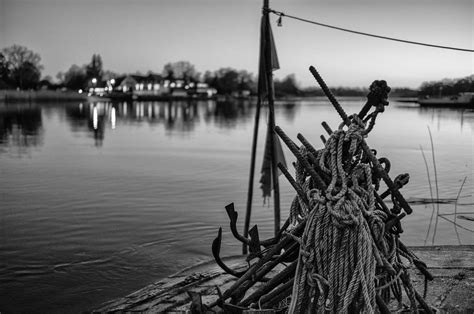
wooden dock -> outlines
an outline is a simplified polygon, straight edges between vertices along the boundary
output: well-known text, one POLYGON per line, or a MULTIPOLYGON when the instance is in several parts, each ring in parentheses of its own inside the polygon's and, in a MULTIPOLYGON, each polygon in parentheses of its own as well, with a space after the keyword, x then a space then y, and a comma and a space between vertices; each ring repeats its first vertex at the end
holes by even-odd
MULTIPOLYGON (((202 297, 202 304, 210 304, 218 299, 217 286, 223 292, 235 282, 236 278, 223 272, 212 260, 185 269, 164 279, 145 287, 122 298, 110 301, 99 308, 96 312, 147 312, 190 313, 191 299, 188 292, 199 293, 202 297)), ((434 277, 433 281, 429 282, 426 300, 428 304, 439 310, 440 313, 474 313, 474 245, 458 246, 411 247, 412 251, 423 261, 427 264, 434 277)), ((245 256, 232 256, 224 259, 225 263, 233 268, 245 269, 247 265, 245 261, 245 256)), ((412 276, 416 290, 423 293, 424 277, 415 270, 412 270, 412 276)))

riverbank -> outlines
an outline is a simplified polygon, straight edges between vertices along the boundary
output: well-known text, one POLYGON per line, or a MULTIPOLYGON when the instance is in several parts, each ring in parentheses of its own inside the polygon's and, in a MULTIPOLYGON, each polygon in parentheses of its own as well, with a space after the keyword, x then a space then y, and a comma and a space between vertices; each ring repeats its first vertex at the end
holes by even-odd
POLYGON ((83 93, 81 94, 71 91, 56 91, 48 90, 30 91, 8 90, 0 90, 0 103, 23 102, 51 102, 62 101, 60 102, 69 101, 84 101, 88 100, 88 95, 83 93))
MULTIPOLYGON (((204 97, 180 97, 168 95, 136 95, 121 93, 114 93, 107 96, 109 97, 89 96, 85 93, 79 93, 72 91, 56 91, 50 90, 28 91, 6 90, 0 90, 0 103, 21 102, 40 102, 73 101, 135 101, 156 101, 184 100, 188 99, 199 100, 215 99, 219 101, 225 101, 239 99, 234 97, 221 95, 212 98, 204 97)), ((277 103, 282 103, 286 104, 290 102, 296 102, 311 99, 311 100, 326 99, 324 96, 286 96, 278 99, 277 103)), ((416 103, 418 99, 411 97, 394 97, 392 101, 416 103)), ((345 96, 344 99, 348 101, 361 99, 361 96, 345 96)), ((254 100, 254 96, 250 96, 244 99, 254 100)))
POLYGON ((102 96, 94 95, 90 96, 85 93, 79 93, 72 91, 58 91, 48 90, 30 91, 8 90, 0 90, 0 103, 36 102, 51 102, 84 101, 92 102, 97 101, 161 101, 184 100, 206 100, 215 99, 223 101, 227 100, 238 99, 238 98, 228 96, 210 97, 200 95, 184 96, 179 96, 166 94, 160 95, 138 93, 136 94, 115 92, 102 96))

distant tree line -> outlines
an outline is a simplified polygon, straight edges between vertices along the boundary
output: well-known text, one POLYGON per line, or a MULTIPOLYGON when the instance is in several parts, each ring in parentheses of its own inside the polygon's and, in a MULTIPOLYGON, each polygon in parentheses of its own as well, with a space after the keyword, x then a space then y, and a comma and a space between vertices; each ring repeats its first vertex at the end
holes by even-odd
POLYGON ((206 83, 211 87, 215 88, 219 93, 224 95, 242 91, 247 90, 254 94, 256 93, 257 89, 257 84, 256 80, 252 74, 245 70, 238 70, 231 68, 221 68, 217 70, 212 72, 210 71, 206 71, 202 80, 206 83))
MULTIPOLYGON (((350 87, 352 88, 344 87, 334 87, 330 88, 332 92, 335 96, 346 97, 366 97, 369 93, 369 88, 367 87, 362 88, 358 87, 350 87)), ((391 89, 389 96, 392 97, 417 97, 419 92, 418 90, 404 87, 400 88, 395 87, 391 89)), ((299 94, 305 97, 320 97, 325 95, 321 88, 317 87, 310 87, 302 90, 299 94)))
POLYGON ((423 82, 420 88, 420 95, 425 96, 425 95, 436 96, 445 96, 454 95, 463 92, 474 92, 474 75, 471 75, 463 78, 453 79, 445 79, 438 81, 423 82))
MULTIPOLYGON (((64 88, 77 91, 91 86, 93 81, 98 83, 121 75, 112 71, 104 70, 102 58, 99 54, 93 54, 90 62, 81 66, 74 64, 65 72, 59 72, 56 76, 58 83, 53 83, 51 77, 46 77, 41 80, 41 72, 43 68, 40 55, 24 46, 14 45, 0 50, 0 89, 37 89, 45 86, 52 89, 64 88)), ((207 71, 203 74, 197 71, 194 65, 187 61, 178 61, 165 64, 161 73, 164 79, 172 80, 183 80, 187 83, 205 82, 211 87, 216 89, 219 94, 227 95, 245 91, 255 95, 258 91, 258 79, 254 74, 244 70, 238 70, 228 67, 223 68, 213 71, 207 71)), ((394 88, 391 92, 391 96, 406 97, 415 97, 419 94, 424 95, 450 95, 469 91, 474 92, 474 74, 468 77, 457 79, 445 79, 440 81, 424 82, 418 90, 406 88, 394 88)), ((276 97, 301 96, 324 96, 322 90, 316 87, 300 88, 293 73, 281 79, 274 79, 274 88, 276 97)), ((358 88, 336 87, 331 89, 336 96, 365 96, 369 93, 367 88, 358 88)))
MULTIPOLYGON (((120 76, 121 75, 104 69, 102 59, 99 54, 93 54, 90 62, 81 66, 73 63, 66 72, 59 72, 56 76, 58 83, 53 84, 51 78, 47 77, 40 81, 42 67, 40 55, 22 46, 14 45, 3 49, 0 54, 0 89, 16 88, 23 89, 36 89, 40 86, 45 86, 53 89, 64 88, 77 91, 91 86, 93 78, 99 82, 120 76)), ((221 68, 215 71, 206 71, 203 75, 195 69, 194 65, 187 61, 178 61, 165 64, 161 73, 164 78, 170 80, 183 80, 187 83, 203 82, 216 89, 219 94, 228 95, 245 91, 256 94, 258 90, 258 80, 254 74, 244 70, 237 70, 229 67, 221 68)), ((274 79, 275 93, 277 97, 288 96, 305 95, 298 85, 293 73, 280 80, 274 79)), ((138 72, 134 74, 142 74, 138 72)))
MULTIPOLYGON (((330 88, 332 92, 335 96, 365 96, 369 93, 367 88, 357 88, 337 87, 333 87, 335 88, 330 88)), ((321 88, 317 87, 309 87, 301 91, 301 95, 307 97, 316 97, 325 96, 325 95, 321 88)))
POLYGON ((102 57, 98 54, 93 54, 90 62, 81 66, 74 64, 65 72, 60 72, 55 76, 59 81, 59 86, 64 87, 71 90, 75 90, 84 89, 93 85, 93 81, 95 78, 95 82, 101 82, 102 80, 116 77, 118 74, 108 71, 104 71, 103 66, 102 57))
POLYGON ((13 46, 5 48, 0 51, 0 88, 6 89, 8 88, 31 89, 36 88, 40 80, 43 67, 40 63, 41 59, 40 55, 23 46, 17 45, 13 45, 13 46))

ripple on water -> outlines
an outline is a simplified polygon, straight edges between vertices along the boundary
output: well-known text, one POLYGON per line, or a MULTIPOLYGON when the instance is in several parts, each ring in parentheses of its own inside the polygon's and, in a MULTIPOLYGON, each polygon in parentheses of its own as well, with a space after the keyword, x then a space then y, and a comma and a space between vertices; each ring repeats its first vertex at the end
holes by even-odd
MULTIPOLYGON (((0 303, 5 311, 79 312, 112 298, 121 296, 185 267, 211 258, 211 245, 219 227, 223 226, 222 255, 239 253, 241 247, 228 230, 229 222, 224 207, 233 201, 239 214, 237 225, 241 231, 245 214, 254 106, 247 103, 220 105, 215 103, 197 102, 195 111, 190 110, 187 103, 158 103, 152 103, 152 115, 136 116, 136 104, 101 104, 99 116, 103 130, 94 129, 87 106, 56 104, 48 105, 47 115, 39 106, 34 113, 41 123, 22 125, 26 120, 18 120, 16 129, 29 128, 29 138, 22 137, 22 133, 0 140, 0 198, 2 205, 0 209, 0 303), (113 105, 116 113, 115 129, 108 118, 113 105)), ((458 212, 472 212, 473 192, 472 128, 474 124, 474 115, 472 111, 423 109, 392 103, 378 121, 367 142, 378 151, 378 156, 388 156, 392 163, 391 175, 410 172, 410 183, 402 190, 407 199, 431 198, 424 162, 420 150, 421 144, 427 158, 434 188, 434 176, 427 125, 431 130, 435 149, 440 198, 455 198, 465 175, 467 179, 457 208, 458 212)), ((317 147, 322 147, 319 137, 323 130, 319 123, 324 120, 335 130, 341 120, 325 100, 305 100, 290 106, 276 106, 276 121, 294 140, 299 131, 317 147)), ((432 212, 432 204, 413 204, 414 213, 404 218, 402 240, 414 246, 432 242, 434 224, 426 237, 432 212)), ((254 188, 252 223, 258 225, 261 238, 271 237, 273 230, 273 208, 263 204, 259 182, 265 132, 260 132, 254 188)), ((457 234, 451 223, 439 218, 435 244, 458 244, 457 234)), ((287 182, 280 177, 282 217, 286 217, 294 192, 287 182)), ((347 112, 357 112, 364 100, 341 100, 347 112)), ((464 243, 472 243, 472 233, 458 227, 459 238, 464 243)), ((440 213, 453 214, 454 208, 452 204, 440 204, 440 213)), ((293 159, 284 147, 290 170, 293 159)), ((458 220, 460 225, 470 228, 471 222, 458 220)))

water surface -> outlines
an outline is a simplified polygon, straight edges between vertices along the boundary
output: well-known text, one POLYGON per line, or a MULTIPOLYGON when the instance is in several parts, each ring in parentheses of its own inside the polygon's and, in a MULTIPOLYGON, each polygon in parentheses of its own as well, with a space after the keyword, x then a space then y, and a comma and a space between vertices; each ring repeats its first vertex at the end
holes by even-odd
MULTIPOLYGON (((122 296, 185 267, 211 258, 211 245, 219 226, 224 226, 223 254, 237 254, 241 247, 230 235, 224 206, 233 201, 239 213, 239 229, 244 219, 255 108, 250 101, 219 103, 212 101, 189 102, 169 102, 37 104, 0 105, 0 306, 1 312, 76 312, 91 309, 112 298, 122 296)), ((474 111, 464 109, 423 109, 415 105, 392 102, 386 112, 379 117, 375 128, 368 138, 369 145, 378 150, 378 156, 388 156, 392 163, 391 175, 408 172, 412 179, 402 193, 409 199, 430 197, 427 175, 420 147, 424 149, 433 181, 434 177, 428 128, 432 131, 440 198, 456 198, 463 180, 467 177, 457 208, 457 212, 473 212, 473 141, 474 111)), ((324 120, 335 129, 341 121, 330 105, 322 99, 277 103, 276 121, 294 141, 299 131, 316 146, 322 146, 319 136, 325 132, 319 123, 324 120)), ((266 109, 261 120, 253 209, 252 224, 258 224, 262 238, 270 236, 273 228, 272 208, 264 205, 258 185, 266 123, 266 109)), ((431 204, 413 205, 414 213, 403 220, 405 232, 401 238, 409 245, 424 245, 432 209, 431 204)), ((452 224, 440 218, 435 239, 435 244, 458 244, 458 238, 452 224)), ((294 193, 285 179, 281 178, 282 218, 286 217, 294 193)), ((346 99, 341 102, 348 113, 358 112, 364 99, 346 99)), ((461 243, 474 243, 471 232, 458 228, 461 243)), ((442 204, 439 213, 454 213, 454 204, 442 204)), ((474 229, 472 222, 457 220, 463 227, 474 229)), ((288 165, 293 159, 285 149, 288 165)), ((432 231, 427 242, 431 245, 432 231)))

